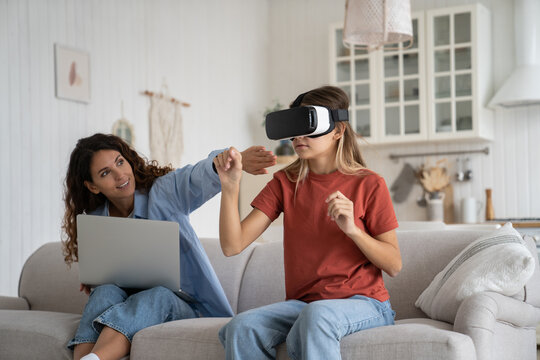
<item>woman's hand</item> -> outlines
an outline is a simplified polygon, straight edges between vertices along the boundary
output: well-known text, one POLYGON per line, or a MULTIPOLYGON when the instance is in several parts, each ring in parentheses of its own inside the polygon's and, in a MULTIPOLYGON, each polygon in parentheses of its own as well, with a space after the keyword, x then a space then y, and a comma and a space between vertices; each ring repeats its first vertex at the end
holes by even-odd
POLYGON ((353 202, 343 195, 340 191, 336 191, 329 196, 326 200, 328 204, 328 215, 339 227, 346 235, 350 236, 358 230, 354 220, 354 206, 353 202))
POLYGON ((219 176, 222 185, 222 189, 233 186, 238 186, 242 175, 242 156, 240 152, 233 147, 229 148, 216 156, 213 161, 219 176))
POLYGON ((91 287, 85 284, 82 284, 81 282, 80 287, 80 291, 83 292, 87 295, 89 295, 91 291, 91 287))
POLYGON ((241 152, 242 158, 242 166, 244 171, 251 174, 255 175, 268 173, 269 172, 265 169, 276 164, 276 157, 271 151, 267 151, 264 146, 253 146, 241 152))

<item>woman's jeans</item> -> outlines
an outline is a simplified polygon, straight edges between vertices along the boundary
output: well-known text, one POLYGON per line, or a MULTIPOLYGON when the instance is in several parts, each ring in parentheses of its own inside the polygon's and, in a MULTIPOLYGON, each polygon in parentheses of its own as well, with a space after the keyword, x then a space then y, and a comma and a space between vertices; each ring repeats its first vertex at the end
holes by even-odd
POLYGON ((68 343, 68 349, 80 343, 95 343, 105 325, 123 334, 131 342, 135 333, 144 328, 166 322, 175 320, 199 317, 194 309, 170 290, 164 287, 157 287, 133 293, 114 285, 101 285, 92 290, 87 304, 82 315, 79 326, 74 338, 68 343))
POLYGON ((389 301, 381 302, 365 296, 354 296, 348 299, 323 300, 307 303, 296 300, 285 301, 254 309, 238 314, 226 325, 219 332, 220 340, 225 347, 226 359, 244 360, 275 359, 276 354, 275 346, 286 341, 288 355, 293 359, 326 360, 341 359, 340 348, 340 340, 345 336, 358 331, 386 325, 393 325, 395 313, 392 309, 389 301))

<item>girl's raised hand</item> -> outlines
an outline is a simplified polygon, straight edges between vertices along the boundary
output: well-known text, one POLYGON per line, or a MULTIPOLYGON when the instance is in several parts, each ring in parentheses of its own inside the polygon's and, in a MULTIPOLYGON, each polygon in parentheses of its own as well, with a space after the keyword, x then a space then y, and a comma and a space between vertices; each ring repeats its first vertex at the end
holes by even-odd
POLYGON ((233 147, 229 148, 216 156, 213 161, 221 181, 221 186, 235 185, 239 184, 241 178, 242 168, 242 156, 240 152, 233 147))
POLYGON ((354 206, 353 202, 343 195, 340 191, 336 191, 329 196, 326 200, 326 203, 328 203, 328 211, 327 213, 331 220, 336 222, 336 223, 343 232, 348 235, 352 235, 357 229, 356 225, 354 221, 354 206))

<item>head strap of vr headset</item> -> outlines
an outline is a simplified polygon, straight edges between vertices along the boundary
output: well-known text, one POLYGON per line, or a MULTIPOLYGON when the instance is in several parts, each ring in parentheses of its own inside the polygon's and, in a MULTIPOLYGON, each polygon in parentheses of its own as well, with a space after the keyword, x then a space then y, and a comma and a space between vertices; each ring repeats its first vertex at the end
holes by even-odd
MULTIPOLYGON (((326 108, 328 109, 331 116, 331 119, 336 122, 339 121, 348 121, 349 119, 348 109, 332 109, 326 108)), ((310 92, 306 92, 301 94, 294 100, 295 101, 291 104, 291 108, 298 107, 300 106, 305 95, 310 92)))

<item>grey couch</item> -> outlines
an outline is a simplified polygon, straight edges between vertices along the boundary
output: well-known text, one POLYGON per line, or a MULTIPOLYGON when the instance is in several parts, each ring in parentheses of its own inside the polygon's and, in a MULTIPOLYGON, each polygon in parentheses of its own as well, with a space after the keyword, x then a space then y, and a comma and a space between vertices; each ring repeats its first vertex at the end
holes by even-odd
MULTIPOLYGON (((414 305, 415 300, 436 274, 470 242, 486 232, 472 231, 405 231, 398 234, 404 264, 402 272, 395 278, 385 277, 392 304, 397 313, 396 325, 368 330, 345 337, 341 344, 343 359, 477 359, 481 360, 504 359, 536 359, 536 326, 540 320, 540 276, 537 259, 535 273, 525 288, 526 300, 519 299, 488 292, 474 295, 463 301, 453 324, 430 319, 414 305)), ((18 297, 0 297, 0 359, 70 359, 72 354, 64 347, 75 331, 87 297, 79 293, 78 270, 77 263, 68 271, 62 261, 60 243, 48 243, 37 250, 27 261, 21 273, 18 297)), ((238 256, 227 258, 223 256, 217 239, 201 239, 204 245, 228 296, 233 309, 238 312, 282 300, 284 296, 284 287, 281 242, 255 243, 238 256)), ((225 356, 216 334, 229 318, 200 318, 170 322, 144 329, 134 336, 131 359, 220 359, 225 356)), ((285 348, 282 344, 278 349, 278 359, 288 359, 285 348)), ((532 240, 528 239, 530 249, 536 256, 536 249, 532 240)))

